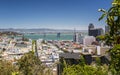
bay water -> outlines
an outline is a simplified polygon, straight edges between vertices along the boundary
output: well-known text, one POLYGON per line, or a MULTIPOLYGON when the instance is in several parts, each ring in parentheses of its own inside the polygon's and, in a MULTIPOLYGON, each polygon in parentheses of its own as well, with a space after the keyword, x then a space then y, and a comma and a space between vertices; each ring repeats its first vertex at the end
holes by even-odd
POLYGON ((73 35, 75 34, 71 33, 67 34, 66 33, 60 34, 60 37, 56 36, 58 35, 54 33, 50 34, 51 33, 47 34, 24 34, 24 37, 27 38, 37 40, 38 39, 51 40, 68 40, 72 41, 73 39, 73 35))

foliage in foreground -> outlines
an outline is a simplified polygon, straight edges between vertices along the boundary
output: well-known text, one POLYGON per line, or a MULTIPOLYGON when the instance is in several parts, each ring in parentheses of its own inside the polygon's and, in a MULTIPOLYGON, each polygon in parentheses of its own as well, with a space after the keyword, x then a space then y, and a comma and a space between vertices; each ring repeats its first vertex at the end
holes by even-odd
POLYGON ((15 65, 14 67, 12 64, 12 63, 5 60, 0 60, 0 75, 11 75, 12 73, 12 72, 16 71, 15 65))
POLYGON ((112 70, 114 75, 120 75, 120 44, 118 44, 114 46, 110 51, 111 57, 112 55, 111 59, 111 63, 110 67, 112 70))
POLYGON ((114 75, 120 75, 120 0, 113 0, 112 5, 112 7, 107 11, 106 11, 103 9, 98 10, 104 13, 102 15, 99 19, 99 20, 103 19, 105 16, 106 22, 107 24, 110 29, 110 30, 106 36, 108 38, 105 39, 107 44, 110 46, 111 46, 110 52, 111 56, 111 58, 110 67, 113 74, 114 75))
POLYGON ((13 63, 9 62, 8 61, 3 59, 4 60, 0 60, 0 75, 52 75, 51 69, 47 67, 44 66, 41 62, 34 54, 35 53, 31 51, 31 52, 28 53, 22 56, 21 59, 18 60, 16 64, 11 64, 13 63))
POLYGON ((68 65, 68 66, 64 68, 62 75, 108 75, 109 71, 108 73, 108 66, 104 65, 105 66, 99 66, 85 65, 84 66, 78 65, 71 65, 73 66, 68 65))
POLYGON ((96 63, 90 65, 86 65, 85 62, 85 58, 84 60, 83 56, 81 56, 81 62, 77 65, 68 65, 65 60, 63 63, 64 67, 63 65, 63 71, 62 75, 109 75, 110 72, 108 68, 109 68, 108 65, 103 65, 100 63, 100 59, 98 58, 96 58, 96 63))
POLYGON ((19 70, 20 70, 22 74, 27 75, 35 75, 33 74, 38 75, 38 74, 41 75, 39 74, 40 72, 43 73, 44 68, 41 64, 40 60, 35 56, 33 52, 30 52, 28 53, 21 57, 21 58, 18 62, 19 70))

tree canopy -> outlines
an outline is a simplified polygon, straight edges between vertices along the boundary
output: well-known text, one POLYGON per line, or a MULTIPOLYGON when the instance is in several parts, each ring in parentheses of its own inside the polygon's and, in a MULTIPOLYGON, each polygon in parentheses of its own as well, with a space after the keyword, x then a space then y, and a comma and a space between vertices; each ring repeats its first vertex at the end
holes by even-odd
POLYGON ((18 60, 18 63, 19 69, 23 75, 42 75, 45 68, 41 63, 40 59, 39 59, 34 55, 34 51, 33 53, 32 51, 28 53, 23 56, 22 56, 20 60, 18 60))
POLYGON ((112 7, 107 11, 103 10, 105 9, 100 9, 98 10, 104 13, 102 15, 99 19, 99 20, 104 19, 102 18, 106 17, 106 22, 110 29, 110 32, 105 36, 107 37, 106 40, 107 43, 109 43, 107 44, 111 46, 111 48, 109 52, 111 56, 111 62, 110 67, 113 71, 114 68, 114 70, 113 74, 118 75, 120 74, 120 67, 118 67, 120 63, 120 0, 113 0, 112 5, 112 7))

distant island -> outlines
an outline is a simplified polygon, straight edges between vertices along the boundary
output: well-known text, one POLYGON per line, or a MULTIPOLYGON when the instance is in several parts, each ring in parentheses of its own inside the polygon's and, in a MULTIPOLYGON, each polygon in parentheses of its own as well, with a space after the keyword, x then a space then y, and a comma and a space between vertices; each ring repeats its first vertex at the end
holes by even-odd
POLYGON ((0 36, 6 35, 9 36, 22 36, 22 34, 16 32, 8 31, 2 31, 4 32, 0 32, 0 36))

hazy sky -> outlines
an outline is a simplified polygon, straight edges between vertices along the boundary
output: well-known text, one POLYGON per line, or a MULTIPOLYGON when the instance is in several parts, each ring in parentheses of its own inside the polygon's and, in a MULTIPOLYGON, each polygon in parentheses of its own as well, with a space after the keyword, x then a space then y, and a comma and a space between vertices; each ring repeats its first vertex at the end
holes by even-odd
POLYGON ((61 29, 72 29, 77 28, 75 29, 82 30, 87 29, 87 25, 88 27, 89 23, 93 23, 96 27, 104 27, 105 25, 104 21, 98 21, 98 19, 102 13, 98 12, 98 9, 101 8, 107 9, 112 6, 111 5, 112 0, 0 0, 0 28, 44 28, 61 29))

